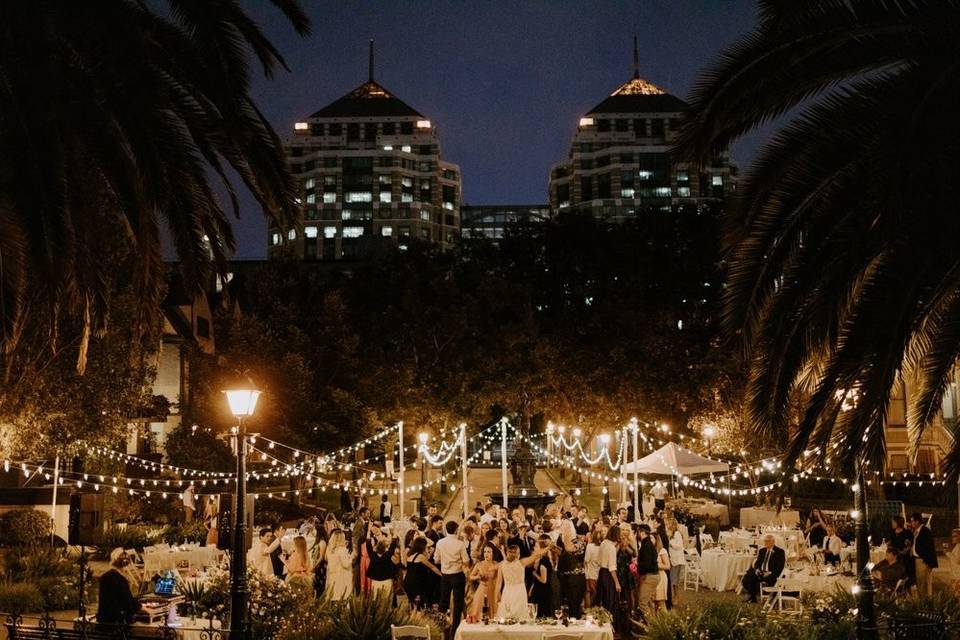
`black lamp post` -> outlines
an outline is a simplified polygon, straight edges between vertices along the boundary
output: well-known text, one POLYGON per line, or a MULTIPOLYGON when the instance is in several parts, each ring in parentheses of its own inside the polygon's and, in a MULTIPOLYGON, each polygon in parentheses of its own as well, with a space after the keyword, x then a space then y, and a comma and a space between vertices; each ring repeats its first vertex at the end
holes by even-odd
POLYGON ((422 432, 418 436, 420 447, 421 456, 420 463, 421 468, 420 497, 420 515, 422 518, 426 517, 427 510, 426 505, 426 498, 425 477, 426 463, 425 452, 429 434, 422 432))
POLYGON ((245 513, 246 473, 245 469, 247 446, 244 419, 253 415, 260 392, 248 379, 242 384, 224 391, 232 414, 237 418, 238 424, 236 428, 237 449, 236 503, 231 565, 231 607, 229 640, 247 640, 247 614, 249 598, 249 589, 247 579, 246 554, 246 518, 245 513))
POLYGON ((869 552, 868 529, 866 521, 866 486, 862 460, 857 466, 857 479, 855 487, 855 508, 853 512, 857 549, 856 556, 858 579, 855 589, 857 597, 857 612, 856 621, 858 638, 873 640, 877 638, 876 617, 874 606, 874 587, 869 564, 869 552))

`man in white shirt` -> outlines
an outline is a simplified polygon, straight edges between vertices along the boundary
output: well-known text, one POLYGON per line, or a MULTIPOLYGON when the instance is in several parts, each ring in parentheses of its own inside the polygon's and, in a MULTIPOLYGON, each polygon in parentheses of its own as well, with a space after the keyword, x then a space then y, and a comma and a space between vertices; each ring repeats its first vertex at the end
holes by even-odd
POLYGON ((380 521, 385 524, 389 524, 391 522, 392 514, 392 504, 390 501, 389 497, 386 493, 382 495, 382 501, 380 507, 380 521))
POLYGON ((437 542, 434 554, 434 562, 441 570, 441 582, 440 607, 445 612, 449 609, 451 594, 453 598, 453 608, 451 637, 455 636, 464 608, 466 573, 470 568, 470 561, 465 541, 457 535, 458 525, 454 520, 446 523, 446 536, 437 542))
POLYGON ((248 566, 256 571, 264 578, 271 578, 275 577, 271 555, 274 550, 280 545, 281 541, 280 537, 275 537, 273 531, 268 527, 264 527, 259 530, 258 539, 254 540, 252 545, 247 554, 247 562, 248 566))
POLYGON ((480 521, 482 523, 491 523, 497 519, 497 507, 491 503, 487 503, 484 515, 481 516, 480 521))
POLYGON ((656 481, 651 490, 651 494, 654 498, 655 510, 659 512, 665 508, 665 498, 667 494, 666 488, 660 481, 656 481))
POLYGON ((195 492, 194 485, 190 483, 181 494, 181 498, 185 513, 185 522, 189 523, 193 520, 196 510, 195 492))
POLYGON ((843 544, 841 539, 836 534, 835 527, 831 525, 827 525, 827 534, 824 539, 822 545, 822 549, 824 553, 824 562, 830 564, 838 564, 840 561, 841 552, 843 544))

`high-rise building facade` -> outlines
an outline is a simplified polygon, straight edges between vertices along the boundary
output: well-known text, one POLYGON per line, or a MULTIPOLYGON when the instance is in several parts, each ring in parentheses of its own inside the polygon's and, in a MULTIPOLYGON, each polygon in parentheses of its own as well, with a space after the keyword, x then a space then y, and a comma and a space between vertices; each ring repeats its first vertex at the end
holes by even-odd
POLYGON ((486 239, 496 243, 505 236, 509 227, 521 224, 539 224, 550 221, 550 207, 544 203, 534 205, 463 205, 462 210, 462 224, 461 235, 464 241, 471 239, 486 239))
POLYGON ((631 218, 645 211, 658 210, 668 211, 687 206, 701 207, 720 205, 735 188, 735 175, 726 152, 716 156, 710 166, 700 167, 674 161, 668 153, 687 104, 639 76, 635 43, 633 77, 580 118, 568 159, 551 167, 549 186, 550 207, 554 213, 570 210, 593 214, 596 218, 618 220, 631 218))
POLYGON ((373 79, 373 52, 371 43, 369 80, 295 125, 292 137, 286 143, 288 161, 300 187, 302 227, 285 231, 274 228, 268 230, 268 256, 288 255, 308 260, 358 259, 379 242, 395 242, 404 247, 413 238, 448 248, 457 241, 460 228, 461 179, 459 167, 441 159, 439 135, 431 120, 389 92, 373 79))

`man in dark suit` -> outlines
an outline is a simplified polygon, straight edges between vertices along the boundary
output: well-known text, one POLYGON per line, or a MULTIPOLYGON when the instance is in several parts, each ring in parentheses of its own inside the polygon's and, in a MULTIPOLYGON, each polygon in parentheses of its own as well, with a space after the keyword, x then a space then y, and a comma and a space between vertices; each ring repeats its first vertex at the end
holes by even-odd
POLYGON ((932 595, 932 571, 938 567, 938 563, 934 537, 922 514, 915 513, 910 516, 911 527, 914 532, 911 554, 915 563, 915 571, 917 588, 920 593, 928 596, 932 595))
POLYGON ((786 558, 784 549, 775 546, 774 537, 768 534, 764 538, 764 547, 759 550, 757 558, 751 569, 746 572, 742 580, 742 585, 748 596, 749 601, 756 602, 763 586, 773 586, 783 571, 786 558))

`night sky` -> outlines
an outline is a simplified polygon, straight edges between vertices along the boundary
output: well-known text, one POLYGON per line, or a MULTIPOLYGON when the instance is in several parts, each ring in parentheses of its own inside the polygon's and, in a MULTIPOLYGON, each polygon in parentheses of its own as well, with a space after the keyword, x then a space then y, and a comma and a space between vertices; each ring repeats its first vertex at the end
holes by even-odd
MULTIPOLYGON (((632 75, 632 37, 638 35, 641 76, 683 99, 701 67, 750 28, 754 20, 755 2, 743 0, 647 0, 628 2, 427 2, 303 0, 313 22, 313 33, 300 39, 267 2, 243 3, 286 58, 292 72, 280 72, 271 80, 256 76, 253 96, 282 137, 288 137, 294 123, 366 81, 368 39, 376 40, 376 81, 432 120, 439 132, 442 158, 461 166, 465 204, 545 203, 549 167, 566 156, 579 117, 632 75)), ((252 198, 244 200, 241 220, 235 222, 239 258, 265 257, 265 223, 252 198)), ((754 135, 737 144, 731 152, 742 169, 755 152, 760 136, 754 135)))

